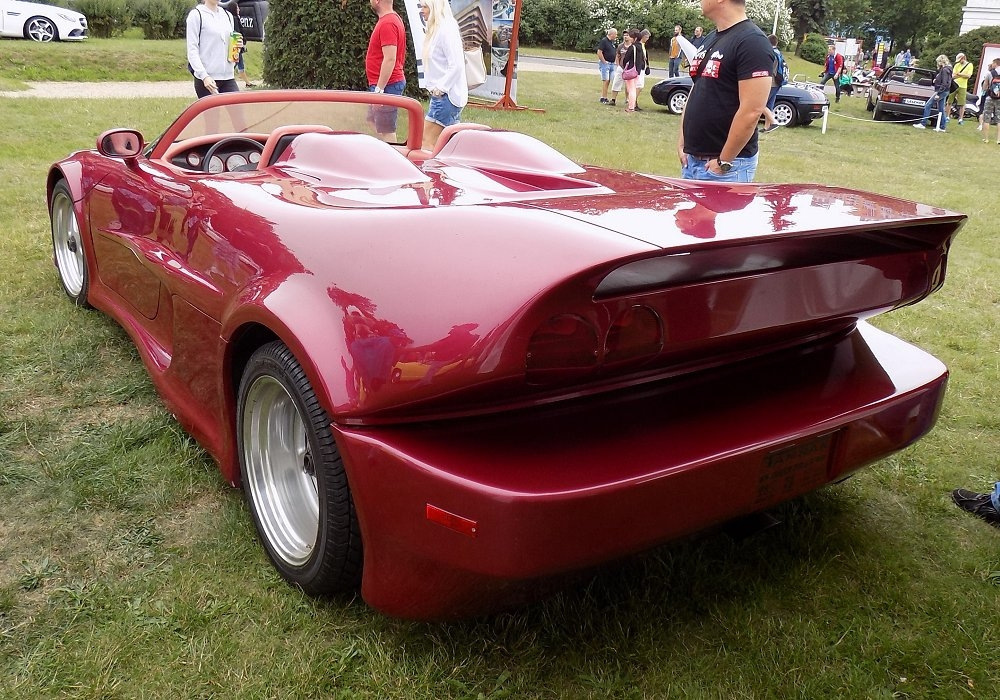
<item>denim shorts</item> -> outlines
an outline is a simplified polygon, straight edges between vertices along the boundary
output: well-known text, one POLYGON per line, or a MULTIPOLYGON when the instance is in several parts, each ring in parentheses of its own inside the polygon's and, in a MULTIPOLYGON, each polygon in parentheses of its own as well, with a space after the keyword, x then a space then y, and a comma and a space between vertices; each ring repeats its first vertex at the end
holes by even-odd
POLYGON ((610 81, 613 76, 616 64, 612 62, 599 61, 599 67, 602 81, 610 81))
POLYGON ((707 165, 710 159, 703 159, 687 154, 688 165, 681 168, 681 175, 682 179, 722 182, 732 182, 747 183, 752 182, 757 168, 758 154, 748 157, 734 159, 732 168, 729 173, 718 175, 708 170, 707 165))
MULTIPOLYGON (((372 105, 369 109, 369 120, 374 122, 377 133, 382 134, 395 133, 397 120, 397 108, 378 105, 372 105)), ((402 95, 406 84, 405 80, 387 84, 384 89, 384 94, 402 95)), ((373 92, 376 86, 371 84, 368 91, 373 92)))
POLYGON ((451 103, 446 93, 440 97, 432 96, 429 105, 425 120, 433 122, 443 127, 458 123, 460 114, 462 110, 451 103))

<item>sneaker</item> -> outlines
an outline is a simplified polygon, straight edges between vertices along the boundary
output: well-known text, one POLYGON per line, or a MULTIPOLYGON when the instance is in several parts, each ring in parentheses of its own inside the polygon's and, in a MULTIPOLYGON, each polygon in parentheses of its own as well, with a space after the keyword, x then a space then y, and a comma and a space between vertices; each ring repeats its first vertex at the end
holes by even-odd
POLYGON ((977 127, 977 131, 982 131, 983 129, 983 125, 981 124, 980 123, 977 127))
POLYGON ((606 104, 609 102, 607 98, 602 97, 601 99, 600 97, 600 103, 602 104, 606 104))
POLYGON ((779 124, 772 124, 771 126, 766 128, 762 130, 762 133, 769 133, 774 131, 781 127, 780 126, 779 124))
POLYGON ((938 128, 934 128, 933 131, 941 133, 946 133, 946 129, 938 128))
POLYGON ((924 124, 922 123, 917 123, 912 126, 915 128, 920 129, 924 129, 926 128, 924 124))
POLYGON ((960 125, 961 125, 965 122, 961 119, 960 119, 956 122, 960 125))
POLYGON ((641 107, 637 106, 636 106, 634 110, 635 111, 643 111, 641 107))
POLYGON ((982 494, 959 488, 952 491, 952 499, 958 507, 984 520, 995 527, 1000 528, 1000 514, 992 504, 991 494, 982 494))
POLYGON ((617 99, 613 98, 606 103, 610 106, 615 106, 616 104, 616 100, 617 99))

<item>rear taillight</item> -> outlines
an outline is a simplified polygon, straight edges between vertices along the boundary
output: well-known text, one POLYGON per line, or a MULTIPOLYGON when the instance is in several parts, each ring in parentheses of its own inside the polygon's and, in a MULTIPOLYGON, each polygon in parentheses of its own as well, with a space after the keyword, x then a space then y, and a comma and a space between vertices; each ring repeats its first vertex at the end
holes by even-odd
POLYGON ((562 380, 574 379, 587 373, 597 366, 598 358, 598 341, 596 329, 584 319, 575 315, 564 314, 549 319, 538 328, 530 339, 527 350, 526 361, 527 378, 530 383, 553 383, 562 380))
POLYGON ((663 325, 658 315, 651 308, 644 306, 633 306, 622 311, 609 327, 602 344, 597 330, 590 322, 577 315, 565 314, 550 318, 537 329, 529 341, 526 359, 526 378, 530 384, 555 384, 578 380, 596 371, 602 366, 620 367, 624 365, 637 365, 658 355, 662 349, 664 341, 663 325))
POLYGON ((609 364, 635 363, 657 356, 663 347, 663 331, 659 317, 651 308, 643 306, 633 306, 623 311, 613 323, 609 330, 605 345, 605 362, 609 364))

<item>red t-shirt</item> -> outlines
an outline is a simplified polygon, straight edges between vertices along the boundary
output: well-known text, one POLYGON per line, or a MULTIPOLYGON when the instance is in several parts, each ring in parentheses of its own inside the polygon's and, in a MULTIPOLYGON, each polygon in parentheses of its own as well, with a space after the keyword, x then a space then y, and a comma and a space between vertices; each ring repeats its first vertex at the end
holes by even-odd
POLYGON ((383 57, 382 46, 396 45, 396 61, 387 84, 404 80, 403 66, 405 61, 406 46, 405 29, 401 19, 395 12, 390 12, 379 18, 374 28, 370 39, 365 61, 367 78, 369 85, 377 85, 383 57))

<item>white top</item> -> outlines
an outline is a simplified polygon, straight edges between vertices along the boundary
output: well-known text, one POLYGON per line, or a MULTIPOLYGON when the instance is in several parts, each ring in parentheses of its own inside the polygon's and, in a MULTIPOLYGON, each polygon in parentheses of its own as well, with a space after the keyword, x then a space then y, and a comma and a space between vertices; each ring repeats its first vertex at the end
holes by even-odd
POLYGON ((188 13, 186 23, 187 59, 194 71, 194 76, 200 80, 210 75, 214 80, 231 80, 235 78, 234 68, 235 64, 229 61, 229 39, 234 27, 232 15, 220 6, 213 11, 203 5, 198 5, 188 13))
POLYGON ((453 18, 447 18, 438 28, 427 47, 424 71, 427 90, 437 89, 447 93, 449 101, 457 107, 462 108, 468 103, 468 92, 463 45, 457 21, 453 18))

